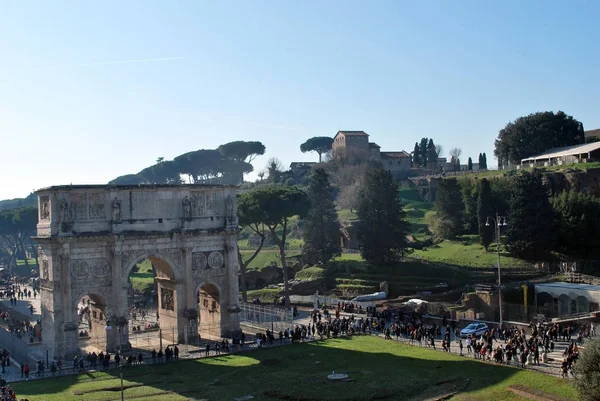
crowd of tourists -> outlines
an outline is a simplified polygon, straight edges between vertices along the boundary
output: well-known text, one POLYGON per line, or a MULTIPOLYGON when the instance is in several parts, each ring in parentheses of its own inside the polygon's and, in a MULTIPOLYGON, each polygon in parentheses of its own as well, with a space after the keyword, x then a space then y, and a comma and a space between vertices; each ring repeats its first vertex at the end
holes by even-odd
MULTIPOLYGON (((334 317, 327 309, 312 312, 309 327, 298 326, 292 331, 300 341, 317 337, 322 338, 335 337, 339 335, 366 334, 381 334, 387 339, 405 340, 410 344, 423 346, 448 352, 452 352, 452 342, 460 355, 470 355, 476 359, 525 368, 530 365, 539 365, 547 362, 547 353, 555 351, 555 342, 561 341, 570 343, 563 353, 564 358, 560 367, 562 376, 567 378, 579 356, 579 345, 583 343, 585 338, 596 335, 596 326, 590 323, 579 328, 576 340, 571 340, 576 330, 573 326, 550 325, 530 324, 529 329, 514 327, 491 328, 480 336, 469 336, 462 338, 454 320, 449 322, 444 316, 441 326, 431 323, 427 316, 416 312, 407 313, 400 312, 368 310, 370 317, 341 316, 339 312, 346 307, 338 304, 334 317)), ((280 334, 280 340, 288 340, 288 330, 280 334)))

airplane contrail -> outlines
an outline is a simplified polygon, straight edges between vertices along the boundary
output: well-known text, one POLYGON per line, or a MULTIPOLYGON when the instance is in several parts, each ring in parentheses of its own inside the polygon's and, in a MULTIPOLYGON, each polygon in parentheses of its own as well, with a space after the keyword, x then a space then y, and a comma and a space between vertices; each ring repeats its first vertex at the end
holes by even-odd
POLYGON ((119 64, 142 63, 164 61, 183 60, 187 59, 187 57, 165 57, 161 58, 157 58, 137 59, 127 60, 109 61, 89 63, 79 64, 68 66, 71 67, 87 67, 91 66, 112 65, 119 64))

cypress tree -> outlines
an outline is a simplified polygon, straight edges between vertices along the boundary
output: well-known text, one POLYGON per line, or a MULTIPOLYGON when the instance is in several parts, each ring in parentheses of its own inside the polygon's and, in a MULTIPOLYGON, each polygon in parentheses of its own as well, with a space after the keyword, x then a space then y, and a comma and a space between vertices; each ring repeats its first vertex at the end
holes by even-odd
POLYGON ((412 162, 413 160, 413 167, 420 167, 421 165, 421 153, 420 149, 419 144, 420 143, 416 142, 414 148, 412 162))
POLYGON ((477 208, 478 228, 481 245, 487 250, 494 238, 494 225, 486 226, 487 218, 488 216, 492 216, 494 212, 493 207, 493 197, 489 181, 487 179, 483 178, 480 183, 478 202, 477 208))
POLYGON ((399 262, 407 250, 407 240, 406 236, 409 230, 409 224, 405 219, 406 215, 399 200, 398 185, 390 172, 382 169, 377 169, 367 173, 364 185, 359 194, 359 205, 357 209, 357 213, 360 220, 357 236, 361 249, 361 254, 365 260, 374 265, 387 265, 399 262))
POLYGON ((553 209, 549 201, 547 189, 543 183, 541 172, 536 169, 531 172, 522 172, 511 178, 511 196, 509 204, 510 208, 507 233, 509 250, 516 255, 531 260, 542 260, 552 248, 554 233, 553 209))
POLYGON ((460 186, 455 178, 448 179, 442 179, 439 184, 436 192, 435 209, 439 219, 439 234, 445 239, 452 239, 463 233, 464 207, 462 193, 460 186))
POLYGON ((341 253, 340 226, 335 208, 333 192, 327 174, 324 169, 316 169, 311 176, 307 193, 310 204, 309 210, 304 222, 304 230, 303 235, 305 246, 305 253, 310 263, 326 263, 335 256, 339 256, 341 253))

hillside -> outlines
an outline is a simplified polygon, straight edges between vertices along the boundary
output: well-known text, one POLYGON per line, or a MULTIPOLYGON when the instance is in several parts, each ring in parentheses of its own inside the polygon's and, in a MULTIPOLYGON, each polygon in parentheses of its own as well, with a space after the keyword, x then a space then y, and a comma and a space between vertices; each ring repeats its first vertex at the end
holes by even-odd
POLYGON ((25 198, 19 198, 3 200, 0 200, 0 210, 4 210, 11 209, 23 206, 32 206, 37 204, 37 197, 33 192, 25 198))

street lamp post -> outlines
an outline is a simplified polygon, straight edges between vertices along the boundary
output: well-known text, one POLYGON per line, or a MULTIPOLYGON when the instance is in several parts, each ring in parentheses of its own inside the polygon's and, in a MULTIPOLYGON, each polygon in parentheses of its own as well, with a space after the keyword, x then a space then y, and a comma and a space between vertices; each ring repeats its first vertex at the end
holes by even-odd
POLYGON ((486 220, 486 226, 490 226, 490 221, 494 221, 497 250, 498 264, 497 262, 498 280, 498 286, 499 308, 499 324, 502 328, 503 320, 502 292, 501 275, 500 248, 500 228, 503 226, 507 226, 506 217, 504 216, 499 216, 497 212, 495 217, 489 215, 486 220))

